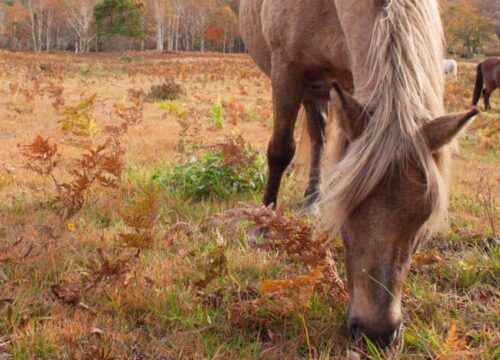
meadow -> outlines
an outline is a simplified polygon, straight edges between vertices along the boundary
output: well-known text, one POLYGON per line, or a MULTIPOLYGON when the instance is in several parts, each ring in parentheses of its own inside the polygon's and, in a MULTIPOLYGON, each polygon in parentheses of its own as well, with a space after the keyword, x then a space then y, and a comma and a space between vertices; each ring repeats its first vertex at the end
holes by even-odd
MULTIPOLYGON (((500 185, 500 94, 492 94, 492 111, 482 112, 462 136, 454 160, 448 231, 426 243, 414 257, 403 300, 405 326, 400 345, 382 352, 368 340, 357 344, 348 338, 345 322, 346 293, 341 240, 316 232, 313 217, 298 218, 304 186, 298 174, 300 165, 295 163, 287 173, 277 212, 259 206, 266 177, 265 149, 273 125, 270 83, 246 55, 129 53, 123 54, 31 54, 0 51, 0 359, 458 359, 498 359, 500 355, 500 242, 499 201, 500 185), (270 229, 267 241, 257 234, 262 225, 270 229)), ((446 109, 451 112, 465 110, 470 106, 475 75, 475 64, 460 63, 458 81, 446 84, 446 109)))

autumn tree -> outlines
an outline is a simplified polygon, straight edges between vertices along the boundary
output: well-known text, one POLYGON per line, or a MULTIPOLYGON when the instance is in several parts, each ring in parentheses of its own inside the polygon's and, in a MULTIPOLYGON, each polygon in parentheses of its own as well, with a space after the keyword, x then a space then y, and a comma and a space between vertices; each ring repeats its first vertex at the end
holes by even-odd
POLYGON ((194 22, 196 29, 200 42, 200 48, 201 52, 205 52, 205 36, 204 36, 210 25, 214 15, 216 12, 216 4, 214 0, 198 0, 194 2, 194 9, 197 11, 193 11, 194 22))
POLYGON ((489 38, 491 34, 491 24, 485 17, 481 16, 479 9, 470 2, 465 0, 462 0, 457 3, 449 2, 444 5, 443 20, 447 43, 454 51, 459 46, 463 46, 467 57, 472 57, 474 53, 480 50, 484 44, 489 38))

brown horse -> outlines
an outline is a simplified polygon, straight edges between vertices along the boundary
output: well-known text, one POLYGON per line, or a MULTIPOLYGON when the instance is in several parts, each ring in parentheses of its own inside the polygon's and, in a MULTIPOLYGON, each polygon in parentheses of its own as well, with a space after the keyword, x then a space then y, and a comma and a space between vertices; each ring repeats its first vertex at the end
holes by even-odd
POLYGON ((500 57, 491 57, 478 64, 477 69, 477 73, 475 86, 473 98, 473 105, 477 105, 478 101, 483 93, 485 108, 486 110, 491 109, 490 100, 490 96, 493 91, 500 86, 500 57), (483 91, 483 83, 485 83, 485 87, 483 91))
POLYGON ((442 29, 436 0, 241 0, 240 9, 241 31, 248 49, 258 66, 271 78, 274 108, 274 127, 268 150, 268 181, 263 204, 276 204, 281 179, 295 152, 294 128, 301 103, 305 109, 312 148, 311 170, 306 202, 314 202, 322 192, 317 203, 319 222, 326 231, 340 231, 344 243, 346 268, 350 293, 348 312, 348 329, 357 339, 363 334, 383 345, 391 343, 397 336, 402 322, 401 303, 403 283, 408 271, 411 257, 420 240, 432 233, 445 213, 448 186, 447 181, 449 167, 447 145, 478 111, 474 109, 466 113, 438 117, 443 113, 442 44, 442 29), (326 128, 322 112, 333 114, 334 122, 326 128), (324 145, 327 151, 323 160, 321 155, 324 145))

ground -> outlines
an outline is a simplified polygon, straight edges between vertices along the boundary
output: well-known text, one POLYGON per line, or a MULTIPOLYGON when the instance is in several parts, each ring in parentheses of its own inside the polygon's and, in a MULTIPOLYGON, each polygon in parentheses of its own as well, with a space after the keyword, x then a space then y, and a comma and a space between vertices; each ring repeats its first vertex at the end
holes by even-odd
MULTIPOLYGON (((345 326, 345 299, 340 278, 328 292, 318 284, 324 275, 317 275, 326 266, 303 261, 305 255, 280 246, 270 249, 247 233, 248 225, 273 219, 277 237, 301 233, 299 241, 324 239, 309 226, 313 219, 296 220, 303 187, 296 174, 297 164, 288 173, 280 198, 284 214, 271 214, 247 204, 260 202, 265 165, 263 158, 272 123, 270 84, 246 55, 204 55, 141 53, 95 55, 43 54, 0 52, 0 359, 244 359, 345 358, 348 350, 370 359, 496 359, 500 356, 499 299, 500 257, 498 211, 500 185, 500 93, 493 93, 492 111, 481 113, 460 140, 460 151, 454 155, 448 231, 426 243, 416 256, 405 288, 403 345, 382 353, 369 344, 356 344, 347 337, 345 326), (204 172, 195 172, 196 158, 214 161, 215 152, 222 151, 224 162, 211 164, 215 180, 208 181, 204 172), (152 85, 170 84, 166 100, 150 97, 152 85), (237 193, 227 193, 223 177, 228 176, 237 193), (243 141, 254 150, 243 152, 243 141), (232 217, 243 222, 238 226, 231 224, 232 217), (206 197, 206 188, 217 190, 206 197), (299 295, 290 294, 290 285, 299 295), (231 165, 239 171, 230 174, 231 165)), ((465 110, 470 107, 475 71, 474 63, 459 63, 459 80, 446 85, 446 106, 449 111, 465 110)), ((342 248, 337 238, 328 241, 332 271, 343 279, 342 248)))

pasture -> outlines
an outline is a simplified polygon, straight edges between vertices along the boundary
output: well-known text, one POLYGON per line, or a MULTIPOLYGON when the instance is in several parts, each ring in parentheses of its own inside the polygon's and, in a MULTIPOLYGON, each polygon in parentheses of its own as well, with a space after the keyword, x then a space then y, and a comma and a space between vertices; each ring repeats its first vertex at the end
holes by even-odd
MULTIPOLYGON (((401 346, 382 352, 370 343, 357 344, 348 338, 345 322, 346 295, 341 241, 313 231, 314 217, 296 218, 304 189, 296 163, 287 173, 277 213, 260 207, 266 169, 264 153, 273 122, 269 81, 245 55, 200 55, 141 53, 88 55, 12 53, 0 51, 0 359, 345 359, 348 349, 368 359, 497 359, 500 355, 499 307, 500 251, 499 231, 500 181, 500 93, 492 93, 492 110, 481 113, 460 139, 460 150, 454 156, 448 229, 439 237, 430 241, 415 255, 403 298, 405 328, 401 346), (256 235, 255 227, 265 225, 271 228, 268 241, 256 235)), ((475 77, 475 63, 459 63, 458 82, 447 83, 445 103, 449 112, 469 109, 475 77)))

